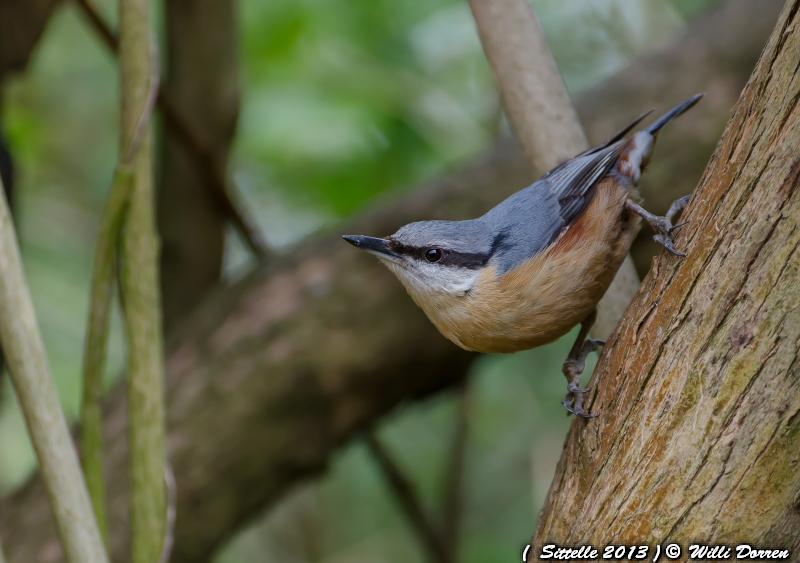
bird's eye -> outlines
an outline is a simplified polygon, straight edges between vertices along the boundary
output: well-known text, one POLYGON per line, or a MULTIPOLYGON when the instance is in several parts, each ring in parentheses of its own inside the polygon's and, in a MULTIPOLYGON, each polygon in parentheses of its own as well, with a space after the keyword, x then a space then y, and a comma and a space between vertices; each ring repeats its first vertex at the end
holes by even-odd
POLYGON ((428 262, 433 263, 438 262, 442 257, 443 253, 441 249, 437 248, 431 248, 425 251, 425 258, 428 262))

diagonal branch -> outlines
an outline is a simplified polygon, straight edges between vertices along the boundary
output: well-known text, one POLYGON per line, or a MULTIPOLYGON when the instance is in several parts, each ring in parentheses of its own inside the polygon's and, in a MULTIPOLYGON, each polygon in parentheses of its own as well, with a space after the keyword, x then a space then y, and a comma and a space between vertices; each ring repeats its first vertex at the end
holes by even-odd
POLYGON ((453 563, 453 557, 448 545, 432 518, 428 515, 411 483, 377 437, 371 432, 367 432, 364 438, 365 444, 382 473, 388 485, 393 492, 403 512, 419 537, 422 544, 430 555, 432 561, 439 563, 453 563))
POLYGON ((17 241, 3 189, 0 185, 0 340, 5 353, 10 375, 39 461, 50 503, 67 558, 72 563, 104 563, 108 561, 73 444, 50 371, 44 346, 39 330, 30 293, 25 278, 17 241))

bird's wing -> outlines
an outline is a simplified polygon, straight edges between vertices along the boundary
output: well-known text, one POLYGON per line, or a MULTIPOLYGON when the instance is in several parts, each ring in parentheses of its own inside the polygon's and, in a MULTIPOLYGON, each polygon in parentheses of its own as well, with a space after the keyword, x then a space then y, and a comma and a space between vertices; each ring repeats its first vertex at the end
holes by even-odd
POLYGON ((493 245, 495 261, 501 274, 530 259, 547 248, 567 226, 574 222, 592 199, 594 185, 612 169, 625 142, 620 141, 609 146, 589 151, 562 164, 528 187, 512 195, 480 218, 489 225, 489 231, 495 233, 493 245))
POLYGON ((600 180, 612 170, 624 148, 626 135, 651 112, 647 112, 636 119, 603 145, 590 149, 559 165, 528 187, 512 195, 485 214, 481 219, 487 223, 491 232, 496 234, 492 245, 499 273, 503 273, 546 249, 565 229, 576 220, 592 199, 593 189, 600 180))
POLYGON ((537 188, 547 190, 558 201, 560 218, 565 226, 571 224, 580 214, 592 199, 592 189, 600 179, 610 172, 618 159, 624 145, 624 141, 619 141, 605 147, 588 152, 563 163, 548 173, 536 184, 540 184, 537 188))
POLYGON ((541 179, 546 182, 551 193, 558 199, 560 206, 560 215, 566 226, 577 218, 591 199, 591 188, 604 176, 609 172, 616 162, 625 144, 624 138, 644 119, 653 112, 651 110, 642 114, 611 138, 608 142, 601 146, 592 148, 563 163, 552 170, 541 179))

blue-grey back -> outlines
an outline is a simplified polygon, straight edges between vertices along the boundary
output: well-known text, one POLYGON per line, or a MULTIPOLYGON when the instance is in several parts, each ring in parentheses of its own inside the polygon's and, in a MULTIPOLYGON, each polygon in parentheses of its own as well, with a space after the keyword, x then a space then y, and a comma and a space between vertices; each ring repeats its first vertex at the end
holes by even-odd
POLYGON ((600 179, 608 173, 617 161, 622 145, 622 141, 584 153, 556 167, 545 176, 501 202, 481 218, 487 225, 489 231, 502 237, 495 241, 496 249, 492 259, 496 265, 499 273, 503 273, 528 260, 548 247, 565 228, 578 218, 591 200, 594 187, 600 179))
POLYGON ((483 265, 490 259, 500 275, 527 261, 547 248, 583 211, 592 199, 594 185, 615 166, 623 143, 612 139, 612 143, 583 153, 556 167, 536 182, 512 195, 477 219, 458 221, 422 221, 405 225, 392 236, 394 243, 415 250, 438 247, 448 250, 451 263, 473 267, 483 265))
POLYGON ((546 184, 546 179, 542 179, 514 194, 493 208, 479 219, 487 225, 487 230, 495 235, 492 261, 501 274, 524 262, 548 246, 565 225, 561 218, 558 200, 546 184))

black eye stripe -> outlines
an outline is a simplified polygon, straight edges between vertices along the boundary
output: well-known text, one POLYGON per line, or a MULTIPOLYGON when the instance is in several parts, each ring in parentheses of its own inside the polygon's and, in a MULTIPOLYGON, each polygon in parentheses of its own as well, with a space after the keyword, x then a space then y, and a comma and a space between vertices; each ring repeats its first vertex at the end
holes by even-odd
POLYGON ((454 251, 446 248, 425 246, 426 247, 419 247, 403 244, 396 241, 390 241, 390 248, 398 254, 413 258, 430 262, 426 257, 426 253, 433 248, 441 250, 442 254, 441 259, 432 262, 439 264, 470 269, 476 269, 485 266, 491 256, 491 253, 469 253, 454 251))

